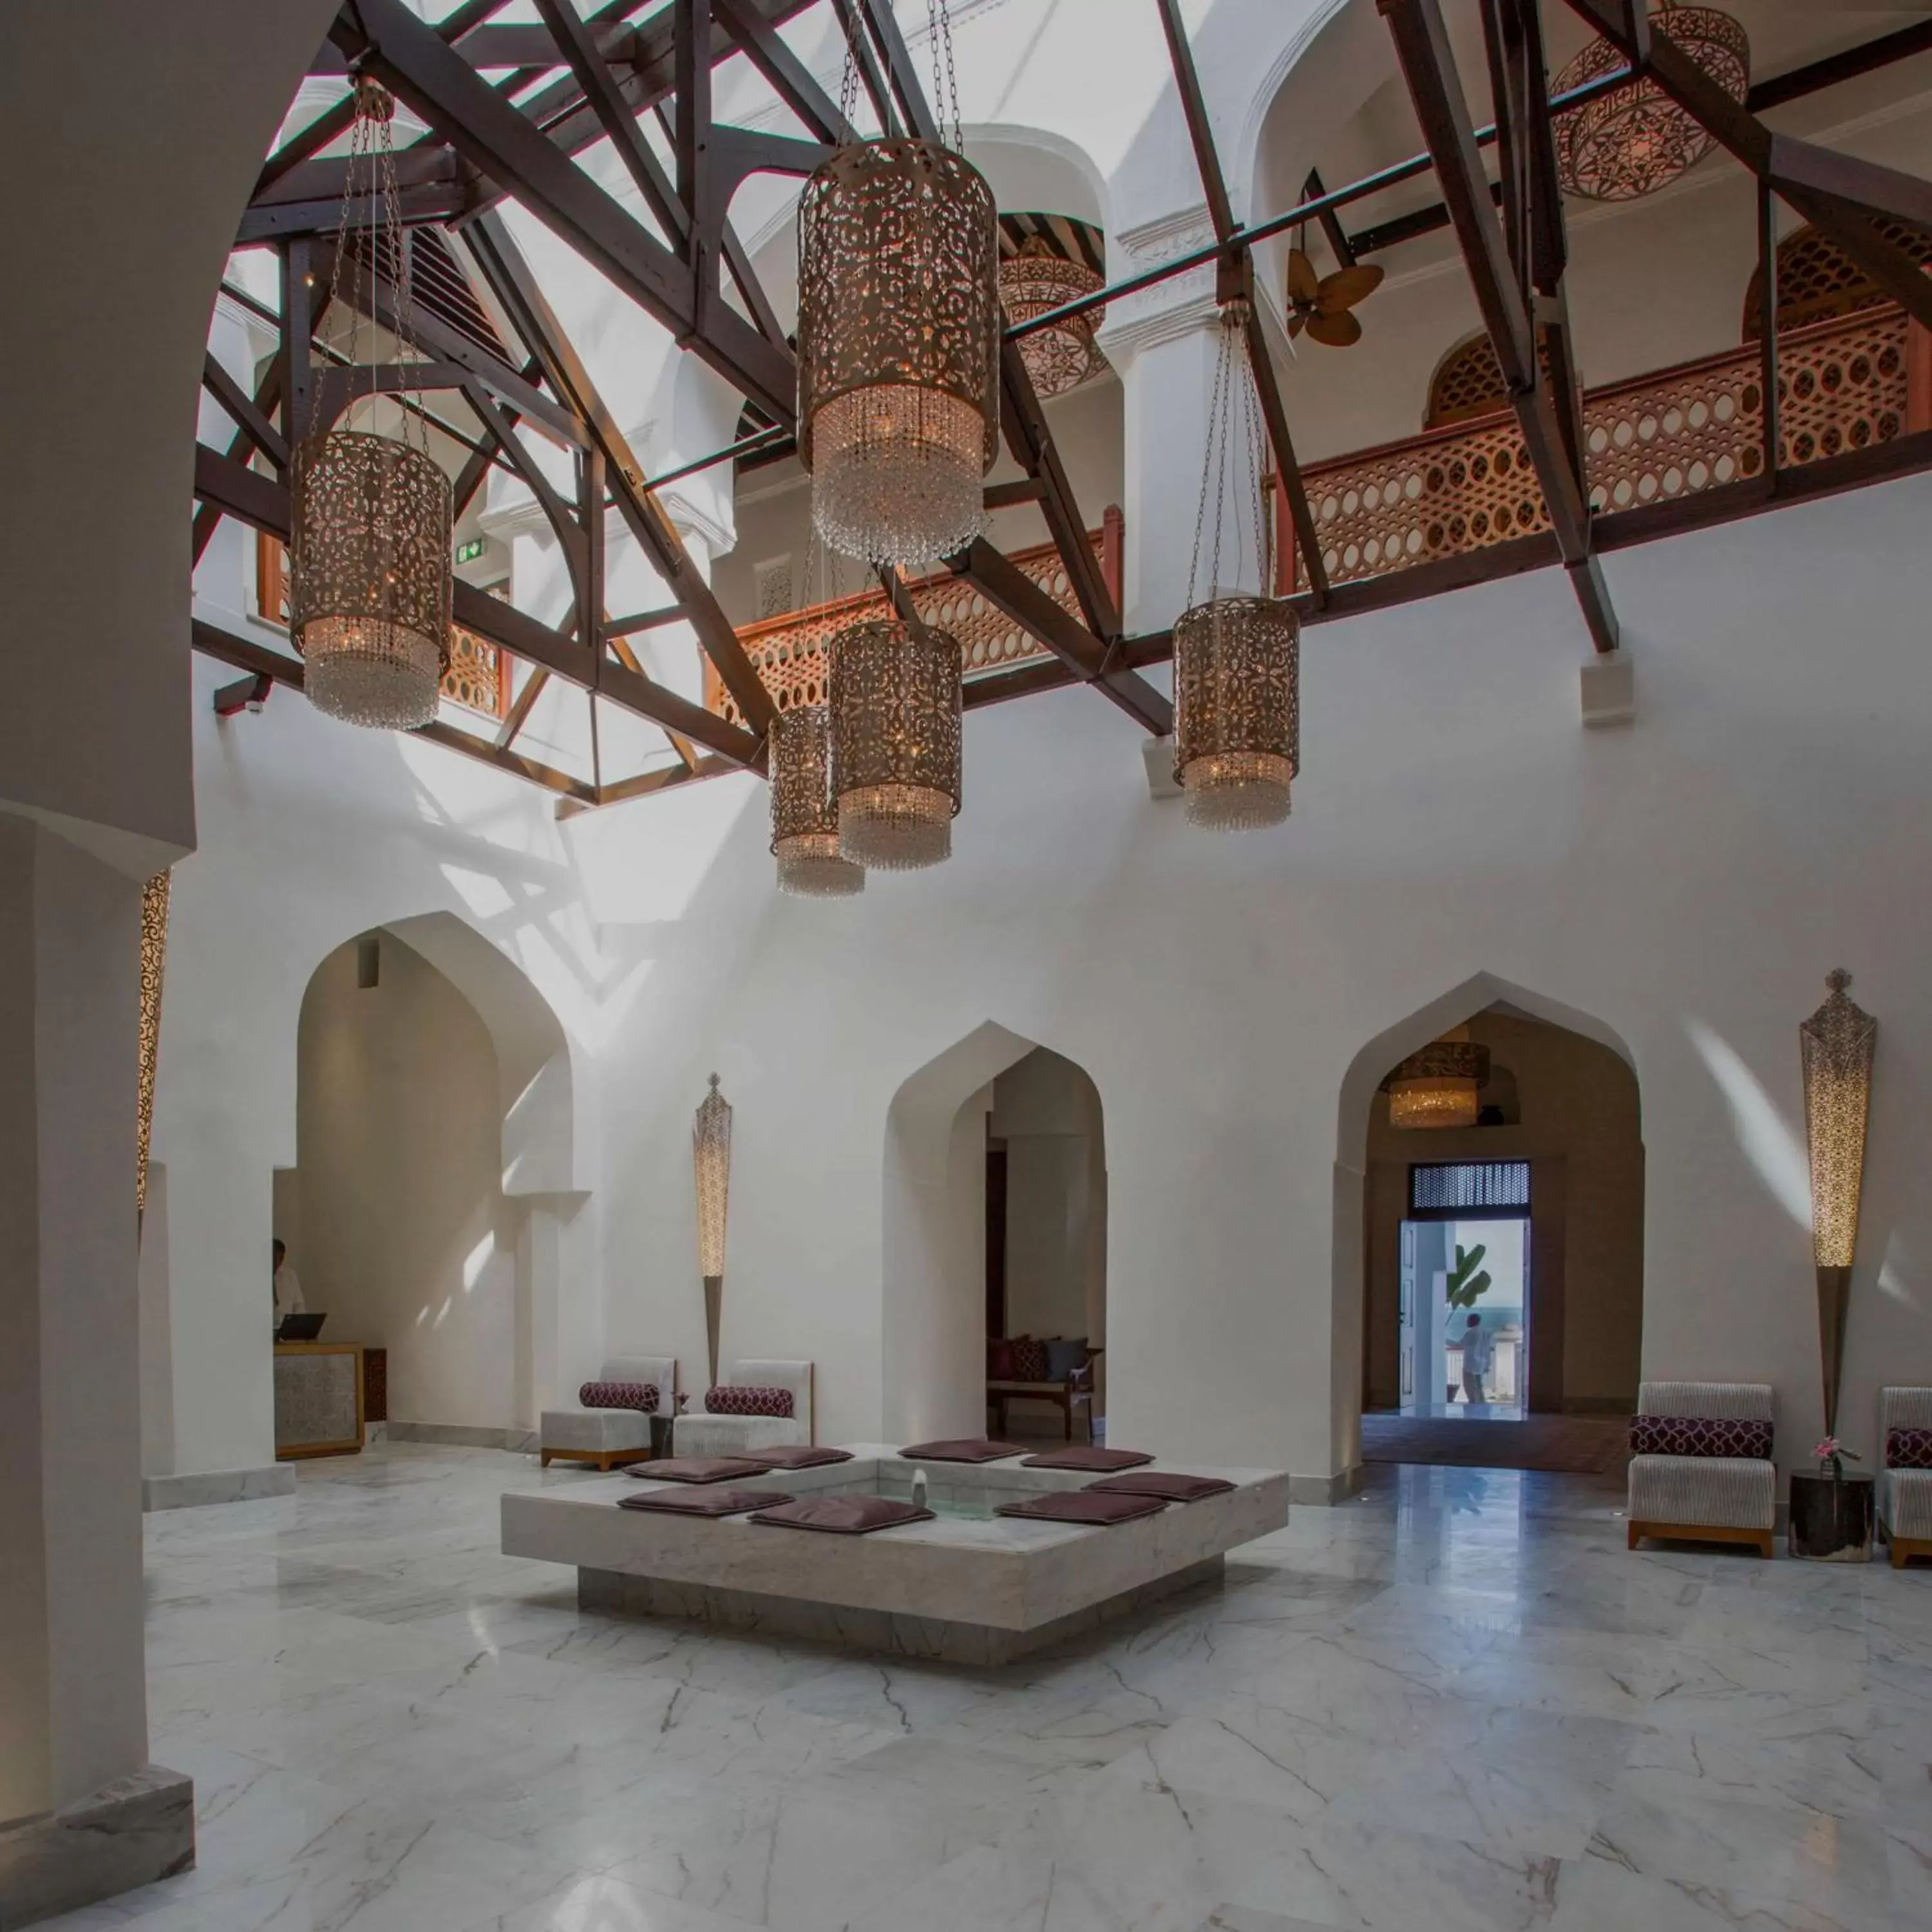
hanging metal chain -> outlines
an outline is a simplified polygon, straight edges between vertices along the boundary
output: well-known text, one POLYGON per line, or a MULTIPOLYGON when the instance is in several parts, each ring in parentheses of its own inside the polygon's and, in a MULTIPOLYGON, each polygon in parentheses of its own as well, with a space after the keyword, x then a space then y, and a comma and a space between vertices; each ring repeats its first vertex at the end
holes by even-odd
POLYGON ((956 70, 948 0, 928 0, 928 34, 933 67, 934 118, 941 145, 946 145, 943 107, 950 103, 952 128, 952 149, 963 154, 963 128, 956 82, 956 70))
POLYGON ((1264 429, 1246 344, 1247 303, 1237 300, 1225 305, 1220 316, 1220 339, 1208 409, 1202 478, 1184 608, 1195 605, 1204 537, 1208 542, 1207 598, 1211 601, 1222 594, 1221 562, 1224 527, 1229 525, 1226 500, 1229 467, 1238 466, 1244 478, 1248 500, 1237 506, 1231 524, 1234 549, 1230 584, 1239 585, 1245 567, 1247 537, 1253 536, 1257 570, 1262 573, 1261 595, 1268 595, 1266 518, 1260 480, 1264 429), (1211 530, 1207 520, 1210 484, 1214 499, 1211 530))
MULTIPOLYGON (((368 268, 368 298, 362 299, 359 274, 350 286, 347 362, 351 386, 344 417, 354 409, 353 374, 362 362, 362 331, 365 316, 370 327, 368 397, 372 409, 377 392, 374 339, 378 285, 385 245, 394 267, 396 360, 404 367, 418 360, 414 325, 412 250, 406 245, 392 130, 394 100, 380 84, 364 76, 353 81, 356 104, 334 248, 329 293, 323 314, 341 304, 345 261, 349 255, 351 215, 358 197, 358 182, 366 170, 366 208, 358 266, 368 268)), ((429 454, 429 439, 420 388, 414 390, 418 410, 410 411, 406 388, 397 392, 404 442, 429 454)), ((322 383, 313 382, 305 437, 313 437, 322 428, 322 383)), ((298 348, 306 357, 308 344, 298 348)))
POLYGON ((845 43, 845 54, 840 88, 840 109, 844 119, 856 128, 856 116, 860 100, 860 50, 856 21, 847 8, 835 0, 833 12, 839 21, 845 43))

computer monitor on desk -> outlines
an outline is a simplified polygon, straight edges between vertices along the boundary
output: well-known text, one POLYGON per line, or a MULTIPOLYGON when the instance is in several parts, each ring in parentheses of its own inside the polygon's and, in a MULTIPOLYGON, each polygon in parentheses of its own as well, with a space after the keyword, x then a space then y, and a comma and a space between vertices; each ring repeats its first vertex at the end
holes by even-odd
POLYGON ((292 1313, 284 1318, 276 1332, 276 1340, 284 1342, 312 1342, 317 1340, 326 1317, 326 1313, 292 1313))

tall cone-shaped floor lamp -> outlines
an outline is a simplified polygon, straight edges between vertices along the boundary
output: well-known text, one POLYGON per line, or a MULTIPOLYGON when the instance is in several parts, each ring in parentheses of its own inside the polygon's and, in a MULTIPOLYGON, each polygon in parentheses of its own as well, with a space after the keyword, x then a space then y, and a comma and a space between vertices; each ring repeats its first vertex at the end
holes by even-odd
POLYGON ((1799 1029, 1811 1193, 1826 1436, 1834 1435, 1851 1275, 1857 1234, 1875 1047, 1876 1021, 1848 997, 1851 974, 1840 968, 1828 975, 1828 998, 1799 1029))
POLYGON ((719 1076, 710 1076, 710 1091, 696 1111, 692 1130, 699 1253, 705 1299, 710 1379, 706 1387, 717 1386, 730 1172, 732 1108, 719 1092, 719 1076))

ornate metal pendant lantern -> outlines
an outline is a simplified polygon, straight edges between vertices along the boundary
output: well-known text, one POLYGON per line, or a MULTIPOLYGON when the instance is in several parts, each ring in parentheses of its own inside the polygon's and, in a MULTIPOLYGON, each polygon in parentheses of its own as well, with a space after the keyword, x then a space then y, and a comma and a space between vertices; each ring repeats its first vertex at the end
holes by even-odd
MULTIPOLYGON (((1022 323, 1092 293, 1103 285, 1102 278, 1084 262, 1071 260, 1058 253, 1043 235, 1030 234, 1016 254, 1001 261, 998 276, 1000 298, 1010 324, 1022 323)), ((1096 308, 1021 338, 1020 353, 1037 394, 1044 398, 1063 394, 1078 386, 1106 364, 1095 338, 1106 310, 1096 308)))
MULTIPOLYGON (((982 480, 998 455, 999 318, 996 203, 986 180, 962 158, 956 86, 952 144, 892 136, 842 147, 806 181, 799 203, 798 448, 812 480, 813 520, 826 543, 869 562, 909 565, 950 554, 970 544, 983 529, 982 480)), ((930 5, 936 100, 944 51, 946 84, 952 86, 950 24, 944 4, 930 5)), ((846 63, 848 116, 856 94, 856 44, 846 63)))
POLYGON ((829 706, 820 704, 780 712, 773 721, 771 742, 771 850, 776 858, 779 890, 800 896, 844 897, 863 891, 864 868, 841 854, 837 804, 831 789, 829 706))
POLYGON ((1400 1062, 1382 1084, 1388 1096, 1390 1126, 1406 1130, 1471 1127, 1478 1124, 1478 1091, 1490 1078, 1489 1048, 1469 1041, 1466 1028, 1460 1028, 1400 1062))
POLYGON ((1220 358, 1210 404, 1207 454, 1188 587, 1189 606, 1174 622, 1175 781, 1183 788, 1190 823, 1216 830, 1259 829, 1287 819, 1299 758, 1298 618, 1289 603, 1263 594, 1220 591, 1222 526, 1228 466, 1234 466, 1237 489, 1247 497, 1234 514, 1232 582, 1250 574, 1264 590, 1268 554, 1260 482, 1265 446, 1245 338, 1246 305, 1238 300, 1223 307, 1220 358), (1194 604, 1211 482, 1215 512, 1208 557, 1208 600, 1194 604), (1244 548, 1250 533, 1255 546, 1251 572, 1244 548))
POLYGON ((1857 1238, 1875 1048, 1876 1022, 1847 994, 1851 974, 1839 968, 1828 975, 1828 998, 1798 1030, 1810 1167, 1826 1436, 1834 1435, 1851 1275, 1857 1238))
MULTIPOLYGON (((452 503, 448 481, 428 451, 428 430, 405 409, 400 440, 361 430, 327 429, 321 418, 320 382, 310 424, 291 458, 290 638, 305 662, 304 689, 312 704, 329 715, 362 725, 404 730, 434 722, 450 649, 452 503)), ((397 360, 414 361, 409 251, 404 246, 395 191, 389 124, 394 104, 378 86, 358 82, 346 189, 337 238, 332 306, 339 299, 358 176, 367 168, 369 226, 358 254, 370 265, 369 313, 373 314, 378 259, 398 263, 397 360)), ((350 360, 353 374, 362 310, 352 289, 350 360)))
POLYGON ((940 863, 951 855, 951 823, 962 802, 962 647, 950 634, 892 621, 862 622, 838 633, 832 641, 830 679, 832 788, 836 797, 840 850, 845 858, 869 869, 910 870, 940 863))
MULTIPOLYGON (((1656 191, 1685 172, 1710 150, 1713 136, 1652 80, 1641 77, 1562 112, 1552 128, 1560 181, 1565 192, 1581 198, 1612 202, 1634 200, 1656 191)), ((1662 0, 1650 18, 1652 32, 1669 40, 1736 101, 1744 102, 1750 86, 1750 51, 1746 32, 1732 16, 1715 8, 1662 0)), ((1559 95, 1617 72, 1628 64, 1615 42, 1600 37, 1591 43, 1558 73, 1553 90, 1559 95)))

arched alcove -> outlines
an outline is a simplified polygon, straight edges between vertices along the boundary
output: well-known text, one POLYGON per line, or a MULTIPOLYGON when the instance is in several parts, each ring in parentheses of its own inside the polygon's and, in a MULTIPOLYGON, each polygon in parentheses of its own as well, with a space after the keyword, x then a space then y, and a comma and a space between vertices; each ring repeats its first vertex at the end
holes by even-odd
POLYGON ((1634 1394, 1640 1364, 1642 1290, 1643 1168, 1638 1085, 1628 1047, 1600 1021, 1534 992, 1482 973, 1377 1035, 1352 1060, 1339 1098, 1334 1257, 1338 1427, 1351 1460, 1364 1406, 1426 1416, 1480 1403, 1496 1420, 1531 1413, 1624 1411, 1634 1394), (1481 1124, 1410 1131, 1390 1125, 1382 1084, 1403 1058, 1456 1027, 1491 1052, 1491 1083, 1480 1092, 1481 1124), (1436 1359, 1449 1342, 1424 1238, 1442 1238, 1439 1266, 1466 1238, 1472 1252, 1490 1231, 1492 1292, 1455 1318, 1478 1312, 1491 1349, 1503 1341, 1484 1397, 1473 1398, 1436 1359), (1420 1204, 1415 1178, 1446 1173, 1474 1185, 1478 1177, 1509 1177, 1508 1199, 1482 1198, 1466 1228, 1440 1203, 1420 1204))
POLYGON ((986 1424, 989 1279, 987 1266, 988 1148, 995 1128, 1012 1177, 1013 1225, 1004 1250, 1013 1265, 1002 1275, 1018 1321, 1099 1349, 1105 1341, 1106 1166, 1100 1095, 1084 1069, 990 1021, 908 1076, 888 1107, 884 1144, 881 1336, 884 1430, 890 1440, 982 1433, 986 1424))
POLYGON ((296 1164, 274 1174, 274 1230, 290 1244, 310 1310, 328 1313, 331 1337, 388 1350, 391 1423, 398 1432, 482 1431, 519 1440, 556 1382, 561 1347, 562 1229, 581 1206, 578 1089, 568 1040, 554 1010, 516 964, 454 914, 442 912, 395 920, 335 947, 314 969, 302 1000, 296 1046, 296 1164))

